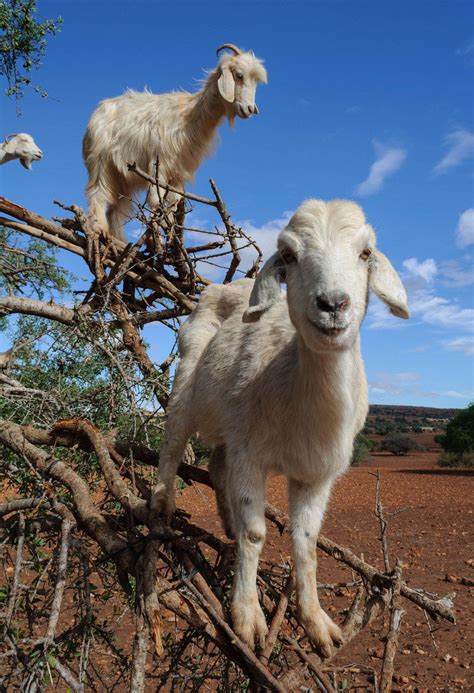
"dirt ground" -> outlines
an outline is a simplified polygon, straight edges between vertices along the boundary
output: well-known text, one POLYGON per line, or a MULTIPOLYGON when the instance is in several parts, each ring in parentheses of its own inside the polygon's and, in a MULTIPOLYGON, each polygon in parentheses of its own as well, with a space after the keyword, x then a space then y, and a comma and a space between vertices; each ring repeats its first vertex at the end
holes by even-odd
MULTIPOLYGON (((394 691, 439 691, 474 690, 473 596, 474 588, 460 583, 462 578, 472 583, 474 576, 473 514, 474 508, 474 473, 468 470, 441 469, 435 465, 439 452, 433 444, 433 434, 425 433, 416 437, 429 450, 398 458, 389 453, 375 453, 367 464, 351 469, 335 486, 322 530, 324 535, 364 556, 365 560, 382 568, 378 521, 374 514, 376 478, 372 475, 380 469, 382 501, 387 514, 396 513, 389 520, 388 536, 390 556, 393 562, 398 558, 402 561, 404 579, 411 587, 419 587, 442 596, 455 592, 456 626, 443 621, 433 624, 430 632, 423 612, 405 600, 399 648, 396 660, 394 691)), ((335 666, 358 664, 379 670, 384 646, 383 637, 389 622, 379 619, 341 652, 334 661, 335 666)), ((192 513, 194 522, 219 534, 222 538, 213 493, 201 486, 186 489, 178 501, 179 506, 192 513)), ((350 571, 319 551, 318 581, 323 584, 352 580, 350 571)), ((321 597, 322 604, 336 621, 340 621, 354 594, 349 590, 344 589, 333 592, 322 590, 321 597)), ((278 560, 289 555, 288 539, 270 528, 263 557, 278 560)), ((286 482, 281 478, 272 478, 269 483, 268 498, 273 503, 286 511, 286 482)), ((367 690, 366 686, 356 689, 352 681, 350 690, 367 690)), ((344 675, 337 680, 344 686, 344 675)))

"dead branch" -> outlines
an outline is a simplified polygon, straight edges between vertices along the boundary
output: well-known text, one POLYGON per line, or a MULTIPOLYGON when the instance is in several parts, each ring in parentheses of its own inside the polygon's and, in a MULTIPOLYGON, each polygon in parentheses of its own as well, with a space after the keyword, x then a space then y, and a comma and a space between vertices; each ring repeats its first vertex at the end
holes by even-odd
POLYGON ((392 689, 392 682, 394 670, 394 662, 397 648, 402 615, 405 613, 401 606, 400 588, 401 586, 401 574, 402 570, 400 561, 398 560, 395 568, 390 607, 390 625, 386 640, 380 682, 380 693, 389 693, 392 689))

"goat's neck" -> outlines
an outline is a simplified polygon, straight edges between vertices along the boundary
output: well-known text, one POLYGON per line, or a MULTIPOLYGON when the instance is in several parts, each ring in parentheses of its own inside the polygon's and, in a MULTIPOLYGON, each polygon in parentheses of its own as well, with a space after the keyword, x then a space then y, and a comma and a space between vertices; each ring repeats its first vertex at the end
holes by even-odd
POLYGON ((323 409, 330 415, 332 420, 344 426, 346 421, 353 417, 359 394, 358 392, 362 362, 360 352, 360 340, 358 336, 352 348, 339 351, 313 352, 306 346, 302 338, 297 338, 298 358, 298 366, 295 384, 299 401, 309 416, 314 407, 319 411, 323 409))
POLYGON ((15 155, 5 152, 4 148, 0 144, 0 165, 8 162, 17 158, 15 155))
POLYGON ((189 104, 187 116, 187 127, 191 137, 196 136, 202 145, 210 144, 214 138, 216 130, 226 113, 224 102, 218 91, 216 75, 210 75, 209 79, 201 90, 193 94, 189 104))

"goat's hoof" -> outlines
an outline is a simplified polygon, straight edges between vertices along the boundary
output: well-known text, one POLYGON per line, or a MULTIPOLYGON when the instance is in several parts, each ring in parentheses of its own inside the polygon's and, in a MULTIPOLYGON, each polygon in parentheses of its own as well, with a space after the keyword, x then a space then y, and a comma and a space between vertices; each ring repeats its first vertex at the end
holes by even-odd
POLYGON ((241 606, 232 608, 232 617, 235 632, 244 643, 253 650, 257 642, 263 648, 268 631, 268 629, 263 612, 259 604, 252 603, 242 608, 241 606))
POLYGON ((334 654, 334 645, 339 645, 343 643, 343 638, 342 633, 338 625, 321 609, 320 609, 316 617, 309 619, 302 619, 305 627, 306 634, 312 643, 320 650, 323 657, 328 658, 334 654))
POLYGON ((159 482, 154 486, 152 497, 150 503, 150 511, 154 517, 158 517, 165 520, 168 525, 175 511, 175 494, 174 489, 170 489, 161 482, 159 482))

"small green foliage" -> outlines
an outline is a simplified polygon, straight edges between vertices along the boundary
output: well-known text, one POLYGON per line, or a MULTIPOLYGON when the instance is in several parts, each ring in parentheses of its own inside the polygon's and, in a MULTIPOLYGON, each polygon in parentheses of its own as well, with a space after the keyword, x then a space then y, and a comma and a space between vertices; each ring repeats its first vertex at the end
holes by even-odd
POLYGON ((46 36, 56 34, 62 22, 61 17, 37 22, 37 13, 36 0, 0 0, 0 73, 6 80, 8 85, 5 94, 9 97, 14 97, 17 103, 24 95, 24 89, 30 87, 45 98, 48 94, 40 87, 32 83, 31 73, 40 67, 42 58, 45 54, 47 44, 46 36))
POLYGON ((460 454, 466 452, 474 451, 474 402, 466 408, 460 411, 447 425, 445 435, 436 436, 436 440, 443 448, 447 452, 460 454))
POLYGON ((69 286, 74 277, 69 271, 60 267, 57 262, 57 250, 40 240, 26 237, 10 229, 0 226, 0 294, 14 294, 42 299, 53 294, 62 294, 69 286))
POLYGON ((425 448, 408 436, 400 434, 393 434, 384 438, 380 445, 380 449, 386 451, 390 452, 397 456, 407 455, 408 452, 425 450, 425 448))
POLYGON ((371 452, 376 448, 376 444, 360 432, 356 437, 354 443, 353 452, 351 460, 351 465, 357 465, 361 464, 365 462, 369 459, 371 452))
POLYGON ((438 461, 439 466, 451 468, 466 468, 470 469, 474 468, 474 451, 457 452, 448 452, 446 451, 441 454, 438 461))

